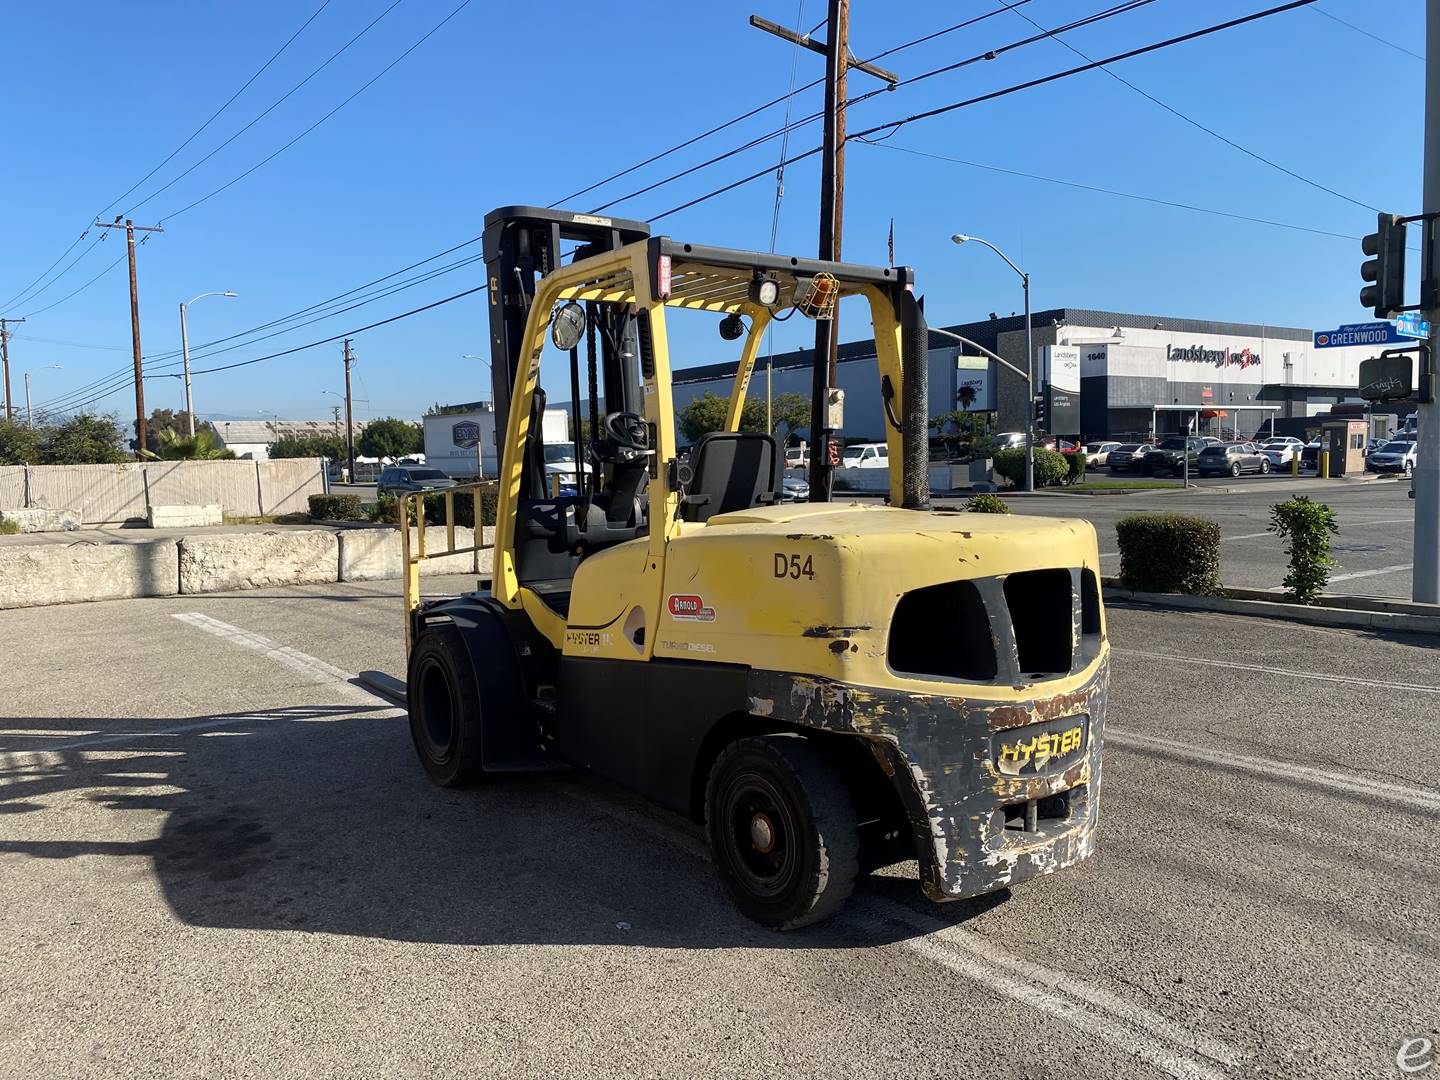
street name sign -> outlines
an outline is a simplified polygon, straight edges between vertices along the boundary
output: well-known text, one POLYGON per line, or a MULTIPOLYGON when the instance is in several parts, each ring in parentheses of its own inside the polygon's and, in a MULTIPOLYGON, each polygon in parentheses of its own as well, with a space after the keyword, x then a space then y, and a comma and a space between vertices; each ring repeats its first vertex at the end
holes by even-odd
POLYGON ((1405 337, 1425 339, 1429 339, 1431 332, 1431 326, 1429 322, 1413 312, 1400 313, 1396 320, 1396 327, 1397 333, 1405 337))
POLYGON ((1368 323, 1343 325, 1333 330, 1314 332, 1314 347, 1321 348, 1361 345, 1387 345, 1405 341, 1394 325, 1386 320, 1368 323))

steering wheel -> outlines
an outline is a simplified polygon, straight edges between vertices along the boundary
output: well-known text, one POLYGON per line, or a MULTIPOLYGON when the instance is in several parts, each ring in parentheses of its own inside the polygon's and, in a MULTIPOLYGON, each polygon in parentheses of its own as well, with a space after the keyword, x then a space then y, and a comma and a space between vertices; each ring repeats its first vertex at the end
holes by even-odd
POLYGON ((642 415, 632 412, 615 412, 606 415, 604 422, 606 435, 618 447, 631 450, 644 451, 649 449, 648 427, 642 415))

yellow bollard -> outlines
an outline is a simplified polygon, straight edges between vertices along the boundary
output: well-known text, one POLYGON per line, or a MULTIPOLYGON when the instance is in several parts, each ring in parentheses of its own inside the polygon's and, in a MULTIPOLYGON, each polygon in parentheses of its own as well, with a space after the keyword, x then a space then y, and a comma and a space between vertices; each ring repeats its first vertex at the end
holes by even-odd
POLYGON ((1329 479, 1329 452, 1325 450, 1320 450, 1318 456, 1318 476, 1322 479, 1329 479))
POLYGON ((1291 467, 1292 477, 1299 477, 1300 457, 1299 453, 1293 453, 1291 460, 1291 467))

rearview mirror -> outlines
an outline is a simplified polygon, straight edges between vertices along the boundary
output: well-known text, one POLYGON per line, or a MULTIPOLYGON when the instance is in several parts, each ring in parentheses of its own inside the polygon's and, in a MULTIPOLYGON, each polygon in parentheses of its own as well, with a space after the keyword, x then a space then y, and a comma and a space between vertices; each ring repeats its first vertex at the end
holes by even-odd
POLYGON ((562 351, 568 351, 578 346, 586 326, 586 315, 584 310, 579 304, 572 301, 559 308, 553 315, 551 335, 552 341, 556 348, 562 351))

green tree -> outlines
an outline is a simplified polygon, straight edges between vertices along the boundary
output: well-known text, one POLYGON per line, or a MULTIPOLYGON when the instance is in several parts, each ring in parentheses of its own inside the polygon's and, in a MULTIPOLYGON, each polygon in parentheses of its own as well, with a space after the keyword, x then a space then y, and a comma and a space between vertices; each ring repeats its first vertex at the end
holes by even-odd
POLYGON ((221 447, 213 429, 208 427, 198 428, 195 436, 182 435, 172 428, 161 429, 153 440, 157 449, 145 451, 144 456, 151 459, 166 460, 230 460, 236 458, 233 450, 221 447))
POLYGON ((122 448, 124 433, 113 416, 96 416, 81 414, 39 433, 38 462, 42 464, 113 464, 128 460, 122 448))
POLYGON ((368 457, 400 457, 421 452, 424 445, 423 431, 420 426, 391 417, 384 417, 369 422, 357 441, 357 452, 368 457))
POLYGON ((326 457, 336 462, 347 457, 346 441, 338 435, 314 435, 301 437, 286 436, 279 439, 269 447, 268 456, 274 458, 326 457))
POLYGON ((38 460, 39 452, 39 429, 35 429, 17 421, 0 419, 0 465, 32 464, 38 460))
MULTIPOLYGON (((787 392, 772 397, 771 406, 772 434, 778 433, 783 425, 786 442, 798 429, 809 428, 811 421, 811 400, 806 395, 796 392, 787 392)), ((764 404, 763 400, 758 403, 763 417, 764 404)))
MULTIPOLYGON (((729 408, 729 397, 721 397, 707 390, 698 398, 694 399, 681 409, 677 417, 681 433, 688 442, 693 443, 706 433, 724 430, 729 408)), ((773 397, 771 405, 772 433, 784 427, 787 438, 796 428, 808 427, 810 420, 809 398, 800 393, 786 393, 773 397)), ((739 429, 745 431, 765 431, 766 406, 763 398, 747 397, 742 408, 739 429)))

